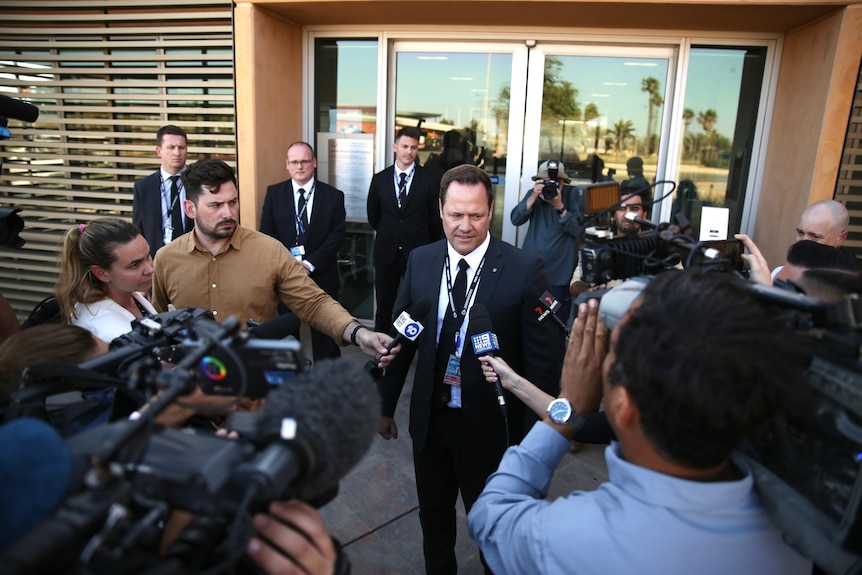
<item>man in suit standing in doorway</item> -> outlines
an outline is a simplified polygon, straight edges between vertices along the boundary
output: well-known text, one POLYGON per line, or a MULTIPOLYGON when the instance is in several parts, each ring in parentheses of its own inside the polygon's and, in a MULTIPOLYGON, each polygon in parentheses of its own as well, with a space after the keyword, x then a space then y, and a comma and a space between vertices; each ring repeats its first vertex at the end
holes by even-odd
POLYGON ((404 275, 409 254, 414 248, 441 239, 442 233, 438 204, 439 178, 420 167, 416 162, 421 133, 418 128, 406 127, 398 131, 393 148, 396 158, 395 164, 374 175, 371 182, 367 202, 367 214, 369 222, 376 232, 373 255, 374 259, 376 301, 375 330, 386 333, 390 330, 393 317, 393 307, 401 279, 404 275))
POLYGON ((159 170, 135 183, 134 187, 132 220, 149 244, 151 256, 155 257, 156 250, 192 229, 195 223, 185 215, 183 208, 185 196, 181 175, 186 166, 187 156, 187 133, 181 128, 174 125, 166 125, 157 131, 156 144, 156 152, 161 162, 159 170))
MULTIPOLYGON (((316 179, 315 174, 317 163, 314 151, 310 144, 300 141, 290 145, 287 150, 286 167, 290 179, 267 187, 261 216, 260 231, 281 241, 304 267, 309 276, 330 296, 337 301, 340 284, 337 265, 337 254, 345 236, 345 202, 343 192, 316 179)), ((339 357, 341 353, 338 345, 327 334, 311 328, 313 358, 315 362, 325 358, 339 357)), ((279 313, 285 313, 287 308, 280 303, 279 313)))
POLYGON ((489 475, 495 471, 507 446, 518 442, 537 418, 509 391, 504 391, 506 412, 500 406, 494 385, 485 382, 480 363, 467 336, 471 307, 484 304, 500 346, 496 354, 531 374, 528 378, 554 397, 557 392, 562 352, 556 326, 551 322, 540 323, 534 311, 535 300, 524 301, 524 284, 534 284, 540 291, 550 288, 543 262, 537 255, 518 249, 492 236, 489 231, 493 206, 493 192, 489 175, 476 166, 462 165, 448 170, 442 177, 439 206, 446 239, 413 250, 395 309, 410 311, 421 299, 432 303, 426 316, 413 318, 425 327, 414 344, 408 341, 377 383, 382 397, 382 415, 378 432, 386 439, 396 438, 399 432, 393 415, 415 352, 419 353, 411 399, 409 428, 412 442, 426 569, 427 574, 454 574, 458 570, 455 553, 456 525, 456 502, 459 490, 467 512, 480 494, 489 475))

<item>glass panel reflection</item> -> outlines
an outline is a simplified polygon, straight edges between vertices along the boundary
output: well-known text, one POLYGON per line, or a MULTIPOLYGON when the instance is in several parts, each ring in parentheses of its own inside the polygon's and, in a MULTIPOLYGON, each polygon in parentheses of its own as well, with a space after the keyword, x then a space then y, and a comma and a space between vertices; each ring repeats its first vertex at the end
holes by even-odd
POLYGON ((684 102, 682 139, 677 171, 679 186, 674 200, 673 213, 682 213, 691 221, 695 237, 699 237, 701 208, 711 206, 728 208, 729 222, 728 235, 739 232, 750 168, 753 142, 765 65, 766 47, 692 47, 684 102))
POLYGON ((397 60, 395 111, 396 121, 395 132, 403 126, 419 126, 423 134, 418 157, 420 164, 440 175, 451 167, 467 163, 481 167, 491 175, 495 193, 495 212, 490 230, 498 237, 502 237, 507 140, 512 67, 512 55, 508 53, 476 53, 398 52, 397 60))
POLYGON ((575 184, 615 180, 636 179, 644 184, 654 181, 661 142, 660 137, 668 64, 666 59, 623 57, 549 55, 545 58, 539 162, 557 158, 564 163, 566 171, 575 184))
MULTIPOLYGON (((314 106, 314 145, 318 140, 317 135, 321 132, 333 132, 341 134, 375 134, 377 130, 376 111, 378 42, 373 39, 346 39, 322 38, 315 41, 314 106)), ((340 282, 339 301, 356 318, 373 319, 373 263, 371 258, 373 237, 373 230, 364 218, 352 217, 348 211, 345 240, 338 253, 338 263, 340 282)), ((362 202, 367 194, 366 190, 341 190, 348 194, 362 194, 362 202)), ((321 180, 333 185, 326 173, 319 173, 321 180)), ((317 150, 319 162, 326 154, 327 150, 317 150)))

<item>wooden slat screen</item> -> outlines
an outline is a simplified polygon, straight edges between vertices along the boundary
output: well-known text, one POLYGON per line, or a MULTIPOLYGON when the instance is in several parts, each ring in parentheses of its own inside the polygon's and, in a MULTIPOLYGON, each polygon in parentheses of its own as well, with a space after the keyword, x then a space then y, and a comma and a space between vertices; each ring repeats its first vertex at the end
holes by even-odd
POLYGON ((851 216, 849 235, 844 247, 855 253, 858 257, 862 257, 862 66, 857 79, 857 86, 849 120, 845 143, 835 191, 835 199, 845 204, 851 216))
POLYGON ((231 0, 179 0, 169 3, 159 0, 7 0, 0 12, 0 93, 36 105, 41 113, 34 124, 8 119, 9 138, 0 140, 0 205, 23 208, 25 247, 18 250, 0 246, 0 290, 22 319, 40 300, 53 292, 63 234, 72 226, 105 215, 131 217, 133 183, 158 168, 154 134, 163 124, 177 124, 189 133, 189 161, 216 156, 235 166, 236 143, 231 0))

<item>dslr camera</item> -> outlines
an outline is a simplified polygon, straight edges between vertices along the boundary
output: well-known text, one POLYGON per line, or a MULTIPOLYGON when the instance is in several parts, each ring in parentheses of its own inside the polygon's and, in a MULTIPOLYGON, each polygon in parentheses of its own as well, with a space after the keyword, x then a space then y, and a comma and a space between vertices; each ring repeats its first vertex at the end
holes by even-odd
POLYGON ((542 197, 546 200, 551 200, 557 196, 560 183, 558 179, 559 163, 557 160, 548 160, 548 175, 549 179, 544 182, 544 186, 542 190, 542 197))

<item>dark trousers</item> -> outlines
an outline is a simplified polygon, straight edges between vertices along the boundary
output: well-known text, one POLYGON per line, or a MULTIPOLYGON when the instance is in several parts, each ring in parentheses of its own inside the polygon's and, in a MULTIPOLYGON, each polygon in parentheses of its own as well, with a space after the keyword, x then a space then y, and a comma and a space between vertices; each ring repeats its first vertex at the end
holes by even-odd
MULTIPOLYGON (((323 359, 341 357, 341 351, 340 347, 331 336, 310 326, 310 330, 312 349, 312 356, 314 364, 323 359)), ((279 302, 278 307, 278 313, 281 315, 290 311, 283 303, 279 302)), ((325 290, 333 299, 338 300, 338 289, 333 290, 325 290)), ((307 359, 307 351, 305 356, 307 359)))
POLYGON ((310 326, 310 331, 312 346, 312 356, 315 363, 323 359, 341 357, 340 345, 336 344, 332 337, 310 326))
MULTIPOLYGON (((426 443, 421 453, 414 448, 414 465, 419 503, 419 512, 423 535, 423 545, 426 575, 452 575, 457 573, 455 547, 457 531, 456 522, 456 506, 459 490, 467 513, 483 490, 488 476, 496 470, 496 465, 489 465, 483 468, 465 446, 465 433, 460 409, 442 408, 435 410, 431 415, 426 443)), ((486 574, 491 572, 485 567, 486 574)))
POLYGON ((394 303, 397 297, 400 282, 406 271, 407 254, 399 253, 390 264, 379 264, 375 262, 375 279, 374 279, 376 298, 375 331, 388 334, 392 328, 394 303))

